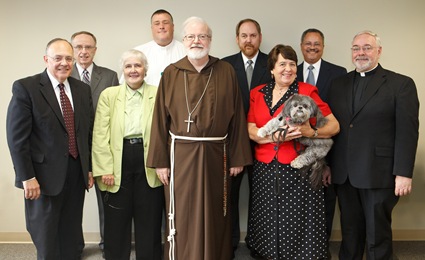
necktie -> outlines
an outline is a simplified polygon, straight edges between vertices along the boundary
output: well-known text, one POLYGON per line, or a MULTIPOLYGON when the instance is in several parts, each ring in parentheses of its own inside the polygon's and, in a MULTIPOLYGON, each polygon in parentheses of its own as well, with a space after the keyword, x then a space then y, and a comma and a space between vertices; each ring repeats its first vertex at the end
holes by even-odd
POLYGON ((307 83, 315 86, 315 80, 314 75, 312 69, 313 71, 314 67, 315 66, 311 65, 308 68, 309 71, 308 75, 306 83, 307 81, 307 83))
POLYGON ((84 83, 89 84, 90 84, 89 73, 86 69, 84 69, 83 74, 83 78, 82 78, 84 83))
POLYGON ((248 65, 246 69, 246 73, 248 84, 248 89, 250 89, 252 76, 253 72, 253 65, 252 67, 253 61, 251 60, 249 60, 247 61, 248 65))
POLYGON ((60 92, 60 100, 63 113, 63 116, 68 134, 69 149, 69 153, 72 157, 76 159, 78 155, 78 153, 75 134, 74 113, 69 99, 64 90, 64 84, 59 84, 60 92))

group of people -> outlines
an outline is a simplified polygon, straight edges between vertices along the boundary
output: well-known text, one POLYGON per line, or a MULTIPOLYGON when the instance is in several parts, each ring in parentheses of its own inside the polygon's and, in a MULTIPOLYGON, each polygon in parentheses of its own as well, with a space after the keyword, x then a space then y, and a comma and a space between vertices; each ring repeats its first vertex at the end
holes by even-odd
POLYGON ((123 53, 120 62, 122 75, 120 86, 116 72, 96 65, 93 60, 97 48, 95 35, 85 31, 75 33, 69 42, 58 37, 47 44, 45 56, 46 70, 39 74, 15 81, 7 115, 7 139, 16 174, 16 186, 24 189, 27 229, 37 249, 37 259, 80 259, 83 248, 82 217, 85 190, 95 185, 98 199, 101 241, 99 245, 106 259, 129 259, 134 225, 136 259, 232 259, 240 241, 239 190, 243 176, 247 174, 250 192, 246 243, 255 259, 330 259, 328 247, 337 196, 341 215, 342 240, 339 259, 361 259, 365 251, 368 259, 392 259, 391 213, 399 198, 410 193, 418 136, 418 117, 419 103, 415 84, 411 78, 384 69, 379 63, 382 48, 380 39, 374 32, 362 31, 353 38, 351 50, 355 70, 348 73, 346 69, 323 60, 324 34, 316 29, 308 29, 302 34, 300 46, 305 60, 299 64, 295 50, 290 45, 276 44, 268 55, 260 51, 262 36, 260 24, 252 19, 241 20, 236 27, 236 40, 241 52, 221 59, 211 56, 212 30, 203 18, 191 17, 183 24, 183 41, 174 40, 174 22, 170 13, 161 9, 151 15, 152 41, 123 53), (294 94, 311 96, 328 122, 319 129, 310 121, 298 126, 288 127, 286 135, 272 134, 262 138, 257 136, 257 130, 281 112, 286 101, 294 94), (300 137, 319 138, 333 138, 334 145, 327 159, 328 165, 323 174, 323 190, 312 189, 308 177, 289 165, 301 148, 297 142, 300 137), (166 214, 165 246, 162 252, 161 226, 164 209, 166 214))

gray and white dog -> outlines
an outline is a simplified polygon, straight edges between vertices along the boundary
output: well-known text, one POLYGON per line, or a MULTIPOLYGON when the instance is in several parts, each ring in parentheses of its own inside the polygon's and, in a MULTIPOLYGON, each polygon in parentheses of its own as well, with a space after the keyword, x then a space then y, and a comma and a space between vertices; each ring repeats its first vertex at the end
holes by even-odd
MULTIPOLYGON (((305 122, 311 118, 316 118, 316 124, 313 128, 320 128, 326 124, 327 120, 322 114, 316 103, 310 96, 295 94, 288 99, 284 104, 284 107, 280 115, 272 119, 257 131, 257 136, 262 137, 272 134, 280 128, 285 128, 285 126, 298 126, 305 122)), ((300 153, 291 163, 292 168, 301 169, 300 172, 305 176, 310 168, 313 170, 310 176, 311 187, 316 190, 320 189, 322 186, 322 175, 326 165, 325 157, 331 148, 333 143, 332 139, 328 138, 314 138, 302 137, 298 139, 302 145, 306 146, 305 150, 300 153)))

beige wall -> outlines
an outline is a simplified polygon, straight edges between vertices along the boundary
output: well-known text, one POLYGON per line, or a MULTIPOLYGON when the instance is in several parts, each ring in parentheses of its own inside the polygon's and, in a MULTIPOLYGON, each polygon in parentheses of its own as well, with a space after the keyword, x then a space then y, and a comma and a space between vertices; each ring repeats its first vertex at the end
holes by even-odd
MULTIPOLYGON (((235 41, 234 27, 239 20, 248 17, 254 18, 261 24, 263 31, 263 43, 261 49, 267 53, 277 42, 292 45, 302 59, 299 49, 300 34, 307 28, 314 27, 321 29, 326 36, 324 59, 344 66, 349 70, 353 69, 350 58, 350 45, 352 37, 356 32, 366 29, 373 30, 381 36, 383 48, 381 63, 383 67, 412 77, 417 84, 420 100, 424 100, 425 75, 423 62, 425 58, 424 46, 425 36, 423 32, 425 1, 419 0, 399 1, 395 0, 355 1, 330 0, 320 1, 294 1, 274 0, 262 1, 220 0, 212 1, 120 0, 69 1, 59 0, 27 1, 21 0, 11 1, 0 0, 0 54, 1 60, 0 95, 0 156, 1 160, 0 177, 0 241, 18 239, 27 239, 25 232, 24 210, 22 190, 14 188, 14 173, 7 146, 5 129, 6 111, 11 95, 11 87, 14 80, 41 72, 44 68, 43 56, 46 43, 51 39, 57 37, 69 38, 74 31, 87 30, 93 32, 98 38, 97 64, 118 70, 118 60, 122 52, 151 39, 150 26, 150 14, 161 7, 168 10, 174 15, 176 38, 181 40, 181 24, 187 17, 195 15, 202 17, 209 23, 213 31, 212 56, 223 57, 238 51, 235 41)), ((420 136, 412 195, 401 199, 393 214, 393 225, 396 239, 425 239, 425 183, 424 138, 420 136)), ((91 190, 86 199, 84 218, 84 230, 95 239, 98 231, 95 193, 91 190)), ((242 231, 245 231, 247 199, 246 183, 241 203, 242 211, 242 231)), ((425 122, 422 105, 420 122, 425 122)), ((339 229, 338 220, 334 225, 335 229, 339 229)), ((419 132, 424 133, 424 123, 419 132)))

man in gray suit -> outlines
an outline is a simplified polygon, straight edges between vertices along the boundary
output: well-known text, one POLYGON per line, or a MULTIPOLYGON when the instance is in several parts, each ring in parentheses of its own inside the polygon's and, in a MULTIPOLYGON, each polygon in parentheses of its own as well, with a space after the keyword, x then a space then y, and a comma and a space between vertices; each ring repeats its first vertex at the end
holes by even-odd
MULTIPOLYGON (((106 88, 112 86, 119 85, 118 80, 117 73, 107 68, 97 66, 93 61, 97 48, 96 46, 97 42, 96 38, 92 33, 85 31, 75 32, 71 37, 71 43, 74 49, 74 55, 75 63, 72 72, 71 77, 78 79, 90 85, 92 95, 94 111, 96 109, 98 100, 101 92, 106 88)), ((103 232, 104 220, 103 213, 104 215, 102 194, 98 188, 97 184, 95 184, 99 214, 99 220, 101 240, 99 246, 103 254, 103 232)), ((84 249, 84 238, 81 230, 81 239, 80 250, 84 249)))

